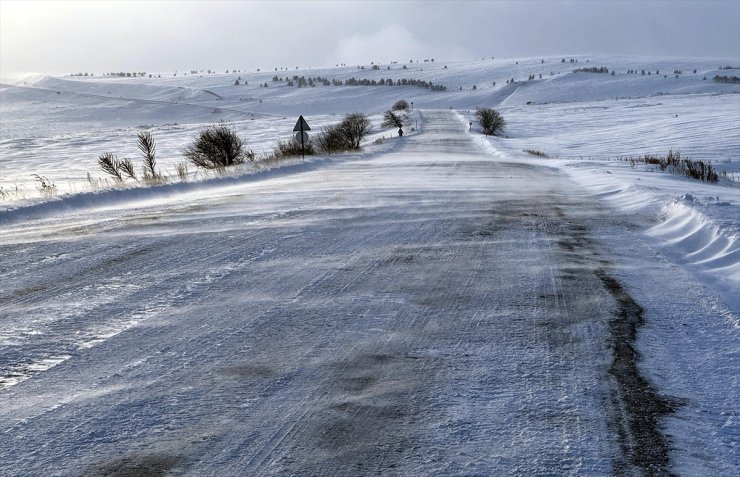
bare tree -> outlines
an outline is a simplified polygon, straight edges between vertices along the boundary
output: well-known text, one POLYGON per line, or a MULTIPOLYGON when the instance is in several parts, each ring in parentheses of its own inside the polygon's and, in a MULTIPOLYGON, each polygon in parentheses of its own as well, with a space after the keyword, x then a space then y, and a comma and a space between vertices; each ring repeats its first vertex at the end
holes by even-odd
POLYGON ((502 115, 497 111, 491 108, 481 108, 476 111, 476 117, 483 130, 484 134, 489 135, 499 135, 503 130, 506 124, 502 115))
POLYGON ((409 103, 405 100, 402 99, 397 101, 393 104, 392 109, 394 111, 404 110, 408 110, 409 108, 409 103))
POLYGON ((382 127, 395 128, 402 128, 403 124, 403 117, 399 114, 395 114, 393 111, 389 110, 384 113, 384 117, 383 121, 381 125, 382 127))
POLYGON ((338 127, 346 141, 349 149, 354 150, 360 149, 360 144, 362 139, 371 132, 372 128, 370 120, 362 113, 352 113, 345 116, 345 117, 338 127))

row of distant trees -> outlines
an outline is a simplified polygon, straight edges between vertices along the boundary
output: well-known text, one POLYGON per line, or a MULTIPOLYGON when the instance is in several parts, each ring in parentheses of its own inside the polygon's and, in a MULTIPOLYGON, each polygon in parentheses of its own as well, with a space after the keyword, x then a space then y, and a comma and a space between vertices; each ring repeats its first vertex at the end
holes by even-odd
POLYGON ((713 81, 719 83, 723 83, 740 84, 740 77, 733 75, 734 76, 725 75, 719 76, 721 75, 715 75, 713 79, 713 81))
POLYGON ((447 90, 446 86, 434 84, 430 81, 414 79, 402 78, 397 80, 380 78, 380 80, 370 79, 357 79, 353 77, 345 80, 329 79, 321 76, 313 77, 307 77, 294 75, 292 78, 287 77, 283 78, 276 75, 272 79, 273 82, 286 82, 287 86, 306 87, 314 87, 317 85, 330 86, 328 85, 339 86, 415 86, 437 92, 447 90))

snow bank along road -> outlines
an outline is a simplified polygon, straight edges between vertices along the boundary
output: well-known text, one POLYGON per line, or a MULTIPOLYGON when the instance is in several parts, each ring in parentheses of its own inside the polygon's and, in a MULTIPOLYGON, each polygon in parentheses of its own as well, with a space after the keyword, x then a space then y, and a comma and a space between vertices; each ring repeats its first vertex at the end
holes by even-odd
POLYGON ((604 233, 630 235, 629 226, 576 189, 563 175, 546 167, 498 162, 479 152, 452 111, 424 111, 421 134, 403 139, 391 153, 355 159, 259 181, 102 210, 84 210, 4 225, 0 233, 0 465, 3 475, 327 475, 653 475, 671 473, 671 439, 659 433, 663 422, 680 403, 660 395, 639 371, 633 340, 646 315, 612 271, 620 264, 599 238, 604 233))

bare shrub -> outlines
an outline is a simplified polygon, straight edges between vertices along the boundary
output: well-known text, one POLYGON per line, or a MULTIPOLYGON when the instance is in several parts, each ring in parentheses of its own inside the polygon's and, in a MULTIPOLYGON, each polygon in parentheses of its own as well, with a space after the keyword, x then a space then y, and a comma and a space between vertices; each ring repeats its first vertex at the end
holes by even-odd
POLYGON ((402 99, 395 102, 392 107, 392 111, 399 111, 404 110, 404 111, 409 109, 409 103, 405 100, 402 99))
POLYGON ((179 163, 175 166, 176 172, 180 181, 185 182, 189 181, 188 180, 189 174, 187 162, 183 162, 185 161, 179 163))
POLYGON ((315 136, 315 144, 316 148, 320 153, 327 154, 331 154, 343 152, 349 149, 349 146, 345 138, 336 124, 325 128, 315 136))
POLYGON ((663 171, 667 171, 672 174, 681 175, 706 182, 715 183, 719 180, 719 175, 714 169, 711 162, 702 160, 693 160, 689 158, 682 158, 680 151, 669 150, 668 154, 664 157, 647 154, 637 158, 626 158, 633 168, 639 163, 652 165, 656 165, 663 171))
POLYGON ((137 180, 133 164, 129 158, 120 159, 114 154, 107 152, 99 156, 98 163, 102 170, 113 177, 117 182, 124 182, 125 178, 128 177, 137 180))
POLYGON ((295 138, 291 138, 284 141, 278 141, 276 144, 273 155, 278 158, 283 157, 292 157, 301 156, 302 154, 309 155, 315 154, 315 149, 311 140, 304 142, 303 149, 300 141, 295 138))
POLYGON ((132 162, 129 158, 125 158, 120 161, 119 167, 122 173, 131 178, 138 181, 137 176, 136 178, 135 170, 134 166, 132 162))
POLYGON ((56 185, 46 177, 37 174, 33 174, 34 177, 38 185, 39 190, 41 194, 48 197, 56 195, 57 189, 56 185))
POLYGON ((399 114, 395 114, 393 111, 389 110, 384 113, 383 120, 381 126, 385 128, 385 127, 392 128, 402 128, 403 124, 403 117, 399 114))
POLYGON ((111 153, 107 152, 101 155, 100 154, 98 161, 99 165, 104 172, 114 177, 117 181, 122 182, 124 180, 119 169, 119 161, 115 155, 111 153))
POLYGON ((363 113, 353 113, 345 116, 345 118, 338 124, 326 127, 320 133, 316 135, 313 144, 317 152, 325 154, 330 154, 360 149, 360 144, 363 138, 372 131, 372 126, 370 121, 363 113))
POLYGON ((137 146, 141 153, 143 160, 143 178, 146 183, 159 183, 164 182, 164 176, 156 170, 156 160, 155 155, 156 147, 151 133, 147 132, 138 133, 138 142, 137 146))
POLYGON ((352 113, 345 116, 343 120, 338 126, 348 145, 350 150, 356 150, 360 149, 361 140, 372 131, 372 125, 369 119, 362 113, 352 113))
POLYGON ((243 163, 248 159, 254 160, 254 153, 244 151, 244 142, 232 128, 225 124, 212 125, 201 131, 193 142, 184 149, 183 154, 193 165, 207 169, 219 169, 243 163))
POLYGON ((485 135, 499 135, 503 130, 506 124, 502 115, 494 109, 490 108, 479 108, 475 114, 477 119, 485 135))
POLYGON ((531 149, 524 149, 523 152, 533 156, 545 158, 549 157, 547 154, 542 151, 531 149))

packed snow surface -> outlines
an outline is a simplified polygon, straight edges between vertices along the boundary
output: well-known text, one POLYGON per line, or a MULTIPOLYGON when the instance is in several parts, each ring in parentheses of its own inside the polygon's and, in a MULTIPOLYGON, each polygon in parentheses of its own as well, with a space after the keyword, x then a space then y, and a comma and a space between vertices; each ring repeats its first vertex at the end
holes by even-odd
POLYGON ((490 59, 216 74, 165 74, 134 78, 92 77, 39 78, 0 88, 0 466, 7 475, 343 475, 598 475, 621 474, 738 475, 740 312, 740 187, 740 85, 712 82, 714 75, 737 75, 737 59, 668 59, 582 56, 571 58, 490 59), (314 134, 353 110, 368 113, 376 127, 361 153, 253 164, 219 175, 190 169, 185 182, 174 173, 183 149, 203 126, 221 120, 229 120, 258 155, 269 153, 277 140, 288 139, 299 113, 306 117, 314 134), (165 186, 115 185, 96 166, 103 151, 137 159, 136 133, 150 131, 157 142, 158 165, 170 178, 165 186), (665 155, 669 149, 712 164, 721 174, 718 183, 705 183, 634 160, 643 155, 665 155), (289 86, 284 78, 294 75, 332 80, 410 78, 447 86, 445 93, 412 86, 289 86), (402 137, 379 127, 382 115, 398 98, 414 102, 402 137), (484 137, 475 123, 475 107, 496 107, 508 121, 503 137, 484 137), (573 72, 574 68, 608 66, 609 74, 573 72))

